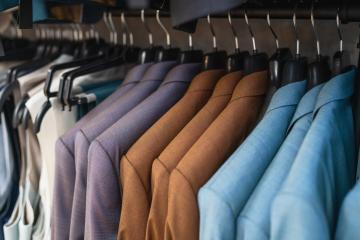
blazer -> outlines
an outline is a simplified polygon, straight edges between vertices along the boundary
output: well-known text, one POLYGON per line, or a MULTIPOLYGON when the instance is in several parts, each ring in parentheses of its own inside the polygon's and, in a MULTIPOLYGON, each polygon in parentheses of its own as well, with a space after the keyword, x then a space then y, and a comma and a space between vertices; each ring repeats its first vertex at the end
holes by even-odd
POLYGON ((121 207, 121 194, 122 190, 119 184, 120 171, 120 158, 143 133, 148 129, 182 97, 194 76, 200 71, 200 64, 182 64, 172 69, 167 75, 164 81, 157 91, 156 91, 105 131, 91 143, 88 154, 88 170, 87 181, 86 204, 85 235, 85 239, 115 239, 117 234, 121 207))
MULTIPOLYGON (((273 200, 290 170, 292 164, 308 130, 312 122, 312 115, 315 105, 317 97, 323 85, 321 84, 308 91, 302 98, 297 107, 296 111, 288 129, 286 138, 273 159, 268 166, 268 161, 249 161, 249 166, 243 165, 242 167, 244 170, 243 176, 249 178, 249 174, 257 184, 243 209, 237 219, 236 228, 236 234, 238 238, 265 240, 270 238, 270 213, 273 200), (258 169, 258 174, 252 171, 247 169, 258 169), (264 174, 261 170, 266 167, 264 174)), ((242 189, 242 185, 238 186, 242 189)), ((257 159, 259 154, 257 153, 257 159)))
POLYGON ((292 83, 280 88, 273 97, 263 119, 257 124, 255 129, 251 133, 224 164, 201 189, 198 196, 198 200, 200 212, 200 239, 206 239, 212 236, 221 239, 235 239, 236 233, 235 225, 236 219, 259 179, 265 170, 268 164, 273 158, 286 136, 287 129, 295 112, 298 103, 305 92, 306 85, 306 81, 299 81, 301 82, 292 83), (209 212, 208 209, 214 209, 209 212))
POLYGON ((170 173, 185 154, 207 128, 226 106, 230 100, 234 89, 236 85, 240 80, 242 75, 241 72, 233 72, 225 75, 219 80, 210 99, 206 104, 169 144, 155 160, 152 165, 151 180, 152 191, 151 206, 147 222, 146 239, 164 239, 164 233, 165 221, 167 213, 168 185, 170 173))
POLYGON ((86 203, 87 176, 88 160, 88 152, 91 142, 109 127, 121 118, 155 91, 162 82, 166 74, 175 64, 175 62, 163 62, 155 64, 148 68, 141 80, 130 90, 126 94, 119 98, 105 110, 91 121, 79 129, 80 130, 76 133, 75 146, 75 167, 76 171, 73 202, 72 207, 70 230, 70 239, 75 239, 84 238, 85 215, 86 203))
POLYGON ((229 104, 182 158, 170 176, 168 196, 168 210, 165 227, 165 239, 198 239, 199 235, 199 215, 197 203, 197 193, 201 186, 208 180, 235 149, 245 138, 251 130, 257 118, 265 97, 268 83, 267 78, 267 71, 261 71, 245 76, 237 85, 229 104))
POLYGON ((273 202, 271 212, 271 236, 275 239, 333 239, 340 206, 345 196, 355 181, 355 154, 354 131, 351 98, 354 92, 354 84, 355 70, 351 70, 333 78, 325 83, 319 94, 313 113, 313 122, 305 137, 287 177, 273 202))
POLYGON ((74 125, 67 133, 57 140, 55 147, 55 165, 54 188, 51 219, 52 225, 52 239, 69 239, 71 214, 72 208, 74 190, 75 180, 75 165, 74 158, 75 138, 77 133, 81 126, 92 121, 96 116, 100 114, 119 98, 126 93, 139 82, 145 72, 151 64, 147 64, 143 65, 138 65, 128 73, 120 88, 85 116, 74 125))
POLYGON ((118 239, 144 240, 145 236, 147 219, 151 201, 151 178, 150 178, 152 162, 169 143, 206 103, 210 97, 217 82, 224 73, 224 70, 209 70, 198 74, 192 81, 188 89, 183 97, 163 116, 148 130, 134 144, 122 158, 120 162, 120 170, 121 184, 124 194, 123 196, 120 221, 119 226, 118 239))

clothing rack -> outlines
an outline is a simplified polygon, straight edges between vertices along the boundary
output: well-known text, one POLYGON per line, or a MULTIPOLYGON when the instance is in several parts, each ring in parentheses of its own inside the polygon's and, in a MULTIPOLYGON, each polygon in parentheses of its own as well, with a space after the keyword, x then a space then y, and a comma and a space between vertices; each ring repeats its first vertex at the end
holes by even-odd
MULTIPOLYGON (((264 7, 252 5, 249 4, 237 9, 231 10, 232 18, 244 18, 245 10, 249 18, 264 19, 269 11, 272 19, 291 19, 295 11, 297 19, 310 19, 311 5, 307 4, 300 4, 295 7, 291 4, 275 4, 264 7)), ((313 11, 314 17, 317 19, 332 20, 336 18, 337 12, 342 23, 355 22, 360 22, 360 2, 352 2, 340 5, 335 3, 325 4, 315 4, 313 11)), ((140 11, 131 11, 126 11, 126 17, 140 17, 140 11)), ((154 10, 145 10, 145 17, 155 17, 156 11, 154 10)), ((222 13, 210 15, 213 18, 227 18, 227 13, 222 12, 222 13)), ((162 11, 159 16, 166 17, 171 17, 169 12, 162 11)), ((123 10, 113 9, 114 16, 119 16, 123 10)))

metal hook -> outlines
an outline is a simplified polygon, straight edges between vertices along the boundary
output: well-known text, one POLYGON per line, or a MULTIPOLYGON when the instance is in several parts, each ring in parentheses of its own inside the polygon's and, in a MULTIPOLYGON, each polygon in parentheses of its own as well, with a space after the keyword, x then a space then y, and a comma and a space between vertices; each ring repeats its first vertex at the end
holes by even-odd
POLYGON ((193 50, 193 40, 191 32, 190 34, 189 32, 188 37, 189 49, 192 50, 193 50))
POLYGON ((78 34, 75 24, 70 24, 71 30, 72 28, 73 37, 74 41, 78 41, 79 40, 78 35, 78 34))
POLYGON ((109 31, 109 39, 110 43, 114 43, 114 41, 113 32, 109 23, 108 16, 107 17, 107 12, 104 12, 103 15, 103 20, 106 26, 108 31, 109 31))
POLYGON ((157 22, 160 26, 166 35, 166 43, 167 47, 169 47, 170 49, 171 45, 171 41, 169 32, 162 22, 161 23, 160 16, 160 10, 156 10, 156 18, 157 22))
POLYGON ((127 22, 125 17, 125 13, 123 11, 121 14, 121 21, 127 34, 129 35, 129 38, 130 46, 133 46, 134 42, 133 35, 132 31, 130 30, 127 22))
POLYGON ((296 7, 295 7, 293 15, 293 27, 295 35, 296 41, 296 56, 300 56, 300 42, 297 30, 296 19, 296 7))
POLYGON ((311 11, 311 15, 310 13, 311 18, 311 22, 312 26, 316 41, 317 53, 318 57, 319 56, 321 55, 320 46, 319 38, 315 27, 315 21, 313 11, 314 6, 312 3, 311 11))
POLYGON ((148 34, 149 45, 152 47, 153 47, 153 35, 145 19, 145 11, 143 8, 141 11, 141 20, 144 25, 145 28, 148 34))
POLYGON ((217 40, 214 29, 212 24, 210 15, 207 15, 207 21, 209 25, 212 36, 213 45, 213 49, 216 50, 217 50, 217 40))
POLYGON ((34 31, 35 37, 36 39, 40 39, 41 37, 41 33, 39 28, 37 24, 34 24, 34 31))
POLYGON ((228 13, 228 20, 233 34, 235 43, 235 52, 239 52, 240 51, 239 46, 238 36, 236 31, 235 28, 232 23, 232 18, 230 10, 228 13))
POLYGON ((339 14, 339 8, 337 11, 336 18, 337 30, 340 41, 340 52, 343 52, 343 42, 342 33, 340 27, 341 24, 339 14))
POLYGON ((257 50, 255 37, 250 24, 249 23, 249 22, 246 10, 245 9, 244 15, 246 24, 247 24, 249 32, 251 36, 253 48, 253 52, 256 53, 257 53, 257 50))
POLYGON ((78 38, 81 42, 83 39, 83 31, 79 23, 76 23, 75 26, 78 32, 78 38))
POLYGON ((278 49, 280 48, 279 46, 279 42, 278 37, 276 33, 272 27, 271 24, 270 15, 270 11, 268 11, 267 14, 267 23, 270 30, 275 40, 277 50, 278 49))
POLYGON ((110 11, 108 14, 108 20, 110 28, 112 29, 113 35, 114 44, 118 44, 118 33, 116 29, 115 25, 113 21, 113 15, 110 11))

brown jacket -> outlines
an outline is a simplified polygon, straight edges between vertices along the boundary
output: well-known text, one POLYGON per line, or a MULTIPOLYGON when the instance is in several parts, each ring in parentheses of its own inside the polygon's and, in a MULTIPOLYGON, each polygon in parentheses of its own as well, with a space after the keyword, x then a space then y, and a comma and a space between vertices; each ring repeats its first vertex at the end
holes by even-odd
POLYGON ((164 229, 167 210, 168 190, 169 177, 171 172, 185 154, 195 142, 227 105, 231 98, 234 88, 240 80, 242 76, 241 72, 233 72, 222 77, 218 82, 211 97, 205 106, 198 113, 181 131, 171 142, 154 162, 152 166, 151 178, 152 180, 152 198, 151 207, 147 224, 146 239, 151 240, 164 239, 164 229))
POLYGON ((168 196, 168 211, 165 226, 165 239, 194 240, 199 239, 199 213, 197 203, 197 192, 217 170, 221 165, 241 143, 249 133, 257 119, 260 110, 262 106, 267 88, 267 72, 265 71, 251 74, 243 78, 237 85, 229 104, 224 110, 201 136, 180 161, 170 176, 168 196))
POLYGON ((122 207, 118 235, 118 239, 141 240, 145 239, 146 225, 151 202, 151 167, 153 161, 169 143, 206 103, 210 97, 217 82, 224 74, 224 70, 210 70, 198 74, 192 81, 185 95, 162 117, 147 131, 137 141, 121 159, 120 174, 123 191, 122 207))

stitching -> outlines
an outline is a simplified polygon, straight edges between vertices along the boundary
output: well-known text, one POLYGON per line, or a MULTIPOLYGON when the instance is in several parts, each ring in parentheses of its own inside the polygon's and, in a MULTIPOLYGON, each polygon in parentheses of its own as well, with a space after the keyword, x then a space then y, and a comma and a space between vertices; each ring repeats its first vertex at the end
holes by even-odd
POLYGON ((263 97, 266 95, 264 94, 261 94, 257 95, 252 95, 246 96, 242 96, 235 98, 234 98, 229 102, 231 103, 237 100, 247 98, 252 98, 263 97))
MULTIPOLYGON (((145 192, 148 193, 148 191, 147 191, 144 183, 137 170, 134 166, 129 159, 126 154, 122 156, 124 156, 124 157, 132 168, 133 168, 136 175, 140 180, 142 186, 145 192)), ((149 205, 150 203, 150 202, 147 196, 146 199, 148 203, 149 205)), ((146 195, 148 195, 147 193, 146 195)))
POLYGON ((68 152, 70 155, 74 155, 74 154, 70 149, 65 143, 62 138, 59 138, 60 141, 65 148, 68 152))
POLYGON ((167 168, 168 167, 164 164, 160 158, 156 158, 155 160, 159 160, 157 161, 164 167, 168 174, 170 174, 171 170, 167 168))
POLYGON ((194 195, 196 196, 196 192, 194 188, 190 182, 185 175, 186 174, 184 174, 177 168, 176 168, 172 171, 176 171, 181 175, 182 175, 185 180, 190 186, 190 187, 192 190, 194 195))

